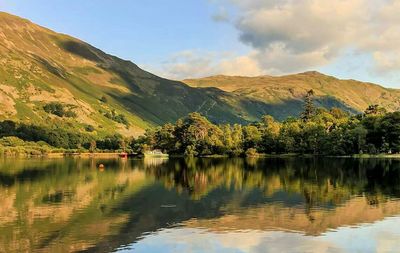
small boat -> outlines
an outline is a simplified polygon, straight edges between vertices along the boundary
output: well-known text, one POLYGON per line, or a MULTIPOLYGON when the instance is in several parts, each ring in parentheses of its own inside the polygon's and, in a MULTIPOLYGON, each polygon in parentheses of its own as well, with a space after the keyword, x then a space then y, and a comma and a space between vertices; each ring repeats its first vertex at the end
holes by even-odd
POLYGON ((105 167, 104 164, 99 164, 99 166, 98 167, 101 172, 104 171, 105 167))
POLYGON ((148 151, 143 154, 145 158, 168 158, 169 156, 168 154, 164 153, 160 150, 151 150, 153 151, 148 151))
POLYGON ((128 153, 124 152, 123 152, 119 154, 119 157, 122 158, 128 158, 128 153))

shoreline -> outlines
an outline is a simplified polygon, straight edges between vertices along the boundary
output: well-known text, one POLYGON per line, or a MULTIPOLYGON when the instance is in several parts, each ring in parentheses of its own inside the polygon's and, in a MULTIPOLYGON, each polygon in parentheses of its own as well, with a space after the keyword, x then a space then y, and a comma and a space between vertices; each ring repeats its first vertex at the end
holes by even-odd
MULTIPOLYGON (((252 156, 242 156, 232 157, 228 155, 218 155, 220 154, 202 156, 194 157, 195 158, 346 158, 369 159, 379 158, 382 159, 400 159, 400 154, 366 154, 344 155, 340 156, 322 155, 304 154, 289 153, 285 154, 259 154, 252 156)), ((119 152, 96 152, 92 153, 88 152, 77 153, 61 152, 55 153, 48 153, 39 155, 25 154, 0 154, 0 157, 17 157, 40 158, 64 158, 68 157, 91 158, 119 158, 121 153, 119 152)), ((168 156, 171 158, 186 158, 189 156, 181 155, 177 155, 176 154, 168 156)), ((141 157, 139 156, 134 156, 130 155, 129 157, 141 157)))
POLYGON ((101 153, 99 152, 92 153, 88 152, 83 152, 85 153, 52 153, 44 154, 43 157, 47 157, 51 158, 58 157, 102 157, 106 158, 119 157, 120 153, 114 152, 101 153))
POLYGON ((18 158, 64 158, 69 157, 90 158, 119 158, 120 153, 115 152, 99 153, 101 152, 95 153, 91 153, 87 152, 81 153, 71 153, 66 152, 62 153, 48 153, 39 155, 25 154, 11 154, 13 155, 5 154, 0 154, 0 157, 4 157, 11 158, 15 157, 18 158))

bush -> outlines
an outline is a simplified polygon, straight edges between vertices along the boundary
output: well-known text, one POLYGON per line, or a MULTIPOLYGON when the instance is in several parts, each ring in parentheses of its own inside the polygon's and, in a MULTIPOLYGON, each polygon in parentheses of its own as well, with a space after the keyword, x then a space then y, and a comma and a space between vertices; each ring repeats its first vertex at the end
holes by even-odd
POLYGON ((8 136, 0 139, 0 145, 4 146, 5 147, 11 147, 24 146, 25 142, 21 139, 17 137, 13 136, 8 136))
POLYGON ((92 125, 88 125, 86 126, 85 127, 85 131, 89 132, 93 132, 95 129, 92 125))
POLYGON ((238 157, 242 155, 243 155, 243 150, 239 149, 233 149, 232 151, 228 152, 229 156, 232 157, 238 157))
POLYGON ((186 147, 184 154, 186 156, 193 157, 198 155, 198 153, 193 145, 190 145, 186 147))
POLYGON ((44 111, 51 114, 61 117, 69 117, 73 118, 77 117, 76 113, 70 110, 65 110, 65 108, 63 104, 56 102, 52 102, 48 104, 47 104, 43 107, 44 111))
POLYGON ((249 148, 248 150, 247 148, 245 155, 246 153, 246 157, 256 157, 260 155, 258 154, 256 149, 254 148, 249 148))
POLYGON ((106 112, 104 115, 105 117, 110 119, 118 123, 125 124, 123 125, 129 126, 129 122, 126 117, 125 115, 121 114, 116 114, 118 113, 114 110, 110 111, 112 112, 106 112))
POLYGON ((105 103, 109 102, 108 101, 107 97, 103 95, 100 99, 101 102, 105 103))
POLYGON ((74 112, 70 110, 68 112, 67 110, 64 114, 65 117, 74 118, 78 117, 76 116, 78 115, 74 112))
POLYGON ((122 136, 118 134, 114 134, 116 135, 106 136, 104 139, 96 141, 96 147, 103 150, 118 150, 121 148, 121 144, 123 140, 122 136))
MULTIPOLYGON (((24 141, 31 141, 35 142, 42 141, 54 147, 61 148, 71 149, 76 148, 83 145, 89 146, 91 140, 93 140, 93 137, 83 134, 62 128, 58 127, 50 127, 33 125, 21 123, 17 124, 16 123, 12 124, 8 121, 0 122, 0 137, 10 137, 14 136, 24 141)), ((7 142, 18 141, 15 139, 6 140, 7 142)))
POLYGON ((5 137, 0 139, 1 144, 0 147, 0 154, 4 154, 8 156, 40 156, 48 153, 51 151, 51 147, 46 144, 46 146, 40 146, 39 143, 31 142, 25 142, 22 140, 16 137, 5 137), (4 144, 8 146, 1 146, 4 144))

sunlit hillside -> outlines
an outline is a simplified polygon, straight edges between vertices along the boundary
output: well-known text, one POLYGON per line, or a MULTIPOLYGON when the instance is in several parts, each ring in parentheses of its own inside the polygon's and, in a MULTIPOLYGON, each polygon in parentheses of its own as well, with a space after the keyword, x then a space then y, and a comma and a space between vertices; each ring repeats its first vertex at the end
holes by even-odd
POLYGON ((240 96, 258 100, 267 103, 282 105, 285 111, 289 111, 293 113, 298 112, 299 108, 294 105, 302 100, 306 91, 313 89, 319 101, 321 106, 330 106, 335 105, 344 106, 353 111, 364 111, 370 104, 378 104, 385 107, 390 111, 400 110, 400 91, 398 90, 385 88, 376 84, 361 82, 354 80, 343 80, 316 72, 305 72, 305 73, 283 76, 268 76, 252 77, 230 76, 214 76, 198 79, 189 79, 182 81, 194 87, 215 87, 240 96))
POLYGON ((101 133, 112 133, 116 130, 125 135, 136 135, 143 132, 146 128, 167 122, 174 121, 193 111, 200 112, 217 122, 244 122, 257 116, 240 104, 251 104, 251 101, 243 100, 236 96, 216 89, 199 89, 190 87, 180 82, 168 80, 154 75, 143 70, 133 63, 107 54, 79 40, 66 35, 60 34, 34 24, 27 20, 5 13, 0 14, 0 119, 11 119, 42 124, 53 124, 58 123, 77 128, 82 132, 88 124, 101 133), (72 112, 76 117, 58 117, 50 114, 44 110, 44 106, 52 102, 60 103, 67 112, 72 112))
POLYGON ((393 111, 400 108, 400 91, 387 89, 376 85, 354 81, 345 81, 313 72, 289 76, 277 77, 264 76, 255 78, 218 76, 195 80, 175 81, 159 77, 143 70, 133 63, 108 54, 78 39, 46 29, 27 20, 5 13, 0 13, 0 120, 8 119, 43 125, 55 125, 100 136, 117 132, 127 136, 136 136, 143 133, 145 129, 168 122, 173 122, 191 112, 199 112, 215 123, 247 123, 259 120, 264 114, 269 114, 281 121, 289 116, 297 116, 302 109, 304 95, 311 87, 316 93, 315 104, 327 108, 338 107, 352 113, 356 113, 363 110, 370 104, 380 104, 393 111))

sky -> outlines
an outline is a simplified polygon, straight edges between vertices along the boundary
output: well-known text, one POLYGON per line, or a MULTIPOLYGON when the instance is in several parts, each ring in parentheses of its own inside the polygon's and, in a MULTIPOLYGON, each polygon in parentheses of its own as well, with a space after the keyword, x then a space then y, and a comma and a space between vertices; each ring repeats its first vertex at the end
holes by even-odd
POLYGON ((132 61, 147 70, 167 78, 176 79, 195 78, 218 74, 250 76, 267 75, 282 75, 314 70, 345 79, 354 79, 382 84, 387 87, 400 88, 400 14, 400 0, 144 0, 99 0, 95 1, 81 0, 0 0, 0 10, 26 18, 38 24, 59 32, 71 35, 85 41, 106 52, 132 61))

